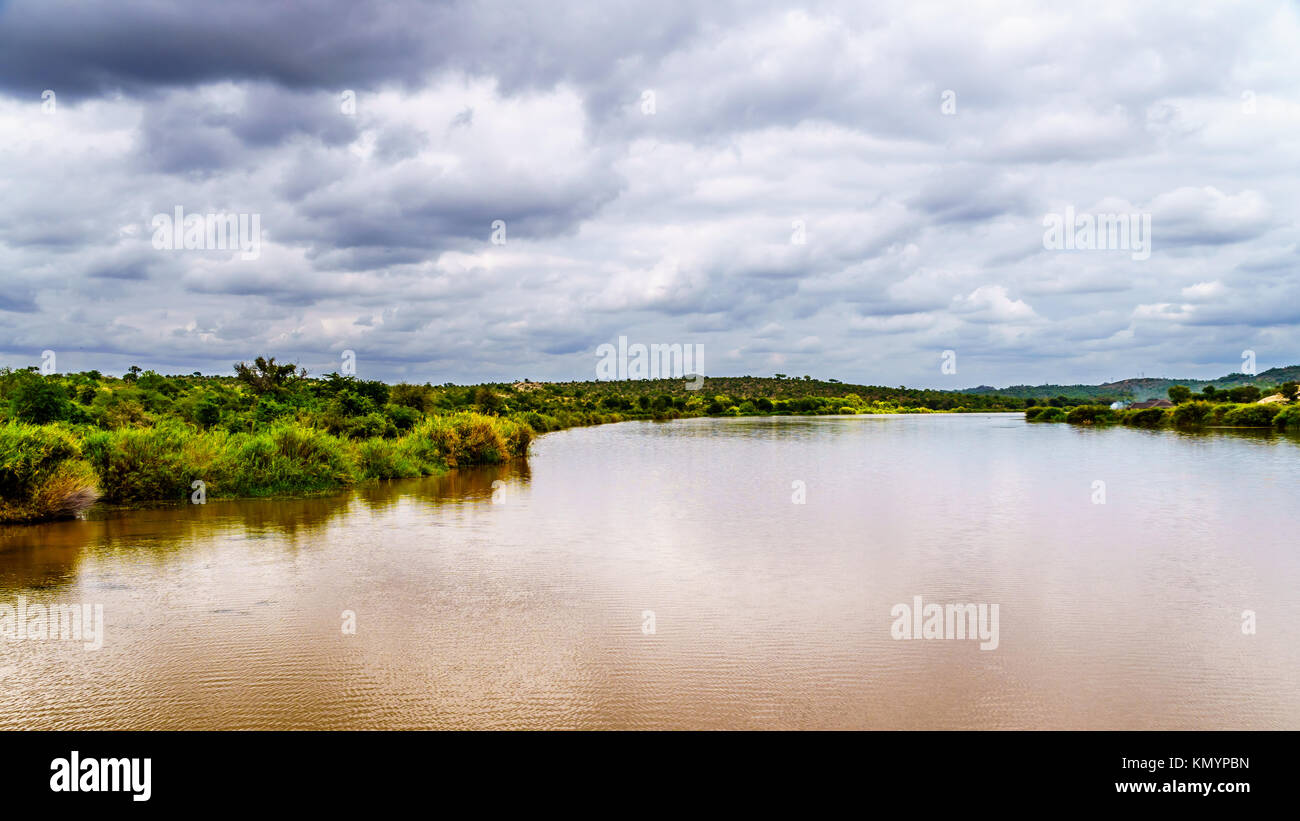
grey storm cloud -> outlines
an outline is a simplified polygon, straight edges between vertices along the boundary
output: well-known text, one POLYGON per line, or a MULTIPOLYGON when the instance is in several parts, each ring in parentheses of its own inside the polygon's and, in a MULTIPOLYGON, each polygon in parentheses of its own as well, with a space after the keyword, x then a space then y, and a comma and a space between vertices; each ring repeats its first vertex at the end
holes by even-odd
POLYGON ((231 362, 266 353, 327 373, 352 349, 362 377, 423 380, 592 379, 601 342, 702 343, 711 373, 809 373, 851 381, 938 386, 1101 380, 1139 373, 1217 377, 1254 349, 1262 367, 1299 363, 1300 241, 1291 169, 1300 164, 1300 13, 1292 2, 1204 4, 1106 2, 1080 7, 809 0, 801 4, 639 2, 597 7, 581 2, 223 2, 0 0, 0 361, 25 366, 52 348, 65 368, 227 372, 231 362), (1068 213, 1150 215, 1150 255, 1099 245, 1052 250, 1044 240, 1046 218, 1068 213), (175 212, 258 217, 256 254, 220 247, 159 249, 154 219, 175 212), (940 373, 941 351, 958 351, 957 377, 940 373))

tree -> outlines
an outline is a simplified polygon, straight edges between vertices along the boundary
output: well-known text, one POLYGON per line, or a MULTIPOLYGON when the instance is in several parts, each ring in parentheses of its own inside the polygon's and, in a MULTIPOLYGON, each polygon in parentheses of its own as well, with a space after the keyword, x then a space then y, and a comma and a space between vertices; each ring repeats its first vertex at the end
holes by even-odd
POLYGON ((277 364, 274 357, 269 358, 257 357, 251 366, 244 362, 235 363, 234 368, 238 379, 246 384, 258 395, 270 393, 275 394, 286 392, 292 383, 306 377, 306 369, 299 369, 293 364, 277 364))
POLYGON ((54 379, 33 375, 21 378, 10 392, 9 402, 11 415, 20 421, 42 424, 69 419, 74 410, 62 384, 54 379))
POLYGON ((1169 388, 1167 392, 1170 400, 1176 404, 1179 404, 1189 400, 1193 392, 1188 387, 1181 385, 1174 385, 1169 388))
POLYGON ((193 415, 195 420, 205 428, 210 427, 220 422, 222 411, 220 405, 212 395, 206 394, 195 403, 193 415))
POLYGON ((1288 401, 1295 401, 1298 392, 1300 392, 1300 384, 1294 381, 1290 381, 1280 385, 1280 391, 1283 397, 1288 401))
POLYGON ((473 390, 472 397, 472 403, 476 405, 484 412, 491 415, 496 415, 502 410, 504 403, 501 397, 497 394, 488 386, 479 386, 473 390))
POLYGON ((394 405, 406 407, 422 412, 431 408, 433 404, 433 399, 430 388, 426 385, 419 385, 400 383, 391 387, 389 397, 389 401, 394 405))
POLYGON ((1228 393, 1231 402, 1244 404, 1257 402, 1261 396, 1260 389, 1252 385, 1243 385, 1231 389, 1228 393))

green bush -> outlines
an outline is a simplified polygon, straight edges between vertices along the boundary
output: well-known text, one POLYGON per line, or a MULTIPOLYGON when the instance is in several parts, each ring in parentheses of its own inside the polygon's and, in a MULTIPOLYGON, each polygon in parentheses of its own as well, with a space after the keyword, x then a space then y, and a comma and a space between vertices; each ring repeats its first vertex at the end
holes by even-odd
POLYGON ((1039 422, 1061 422, 1066 420, 1066 412, 1062 408, 1049 406, 1047 407, 1034 407, 1026 410, 1025 414, 1028 421, 1039 422))
POLYGON ((263 431, 231 435, 205 475, 198 476, 214 486, 209 495, 263 496, 280 493, 324 491, 350 483, 358 475, 349 448, 342 440, 321 431, 286 423, 263 431))
POLYGON ((1151 428, 1159 427, 1166 423, 1172 414, 1164 408, 1144 408, 1146 409, 1133 410, 1122 412, 1121 417, 1123 424, 1136 427, 1151 428))
POLYGON ((428 471, 402 447, 398 441, 387 439, 375 438, 361 441, 357 446, 357 466, 360 477, 369 479, 411 478, 423 475, 428 471))
POLYGON ((1065 421, 1072 424, 1105 424, 1117 421, 1117 415, 1109 407, 1097 405, 1080 405, 1071 409, 1065 417, 1065 421))
POLYGON ((1236 407, 1224 414, 1223 423, 1228 426, 1237 427, 1272 427, 1274 417, 1280 412, 1280 407, 1275 404, 1249 404, 1236 407))
POLYGON ((200 478, 201 466, 186 454, 187 440, 196 435, 180 423, 165 422, 151 428, 125 428, 109 431, 94 431, 85 437, 84 451, 99 480, 99 485, 108 501, 123 502, 184 498, 189 492, 192 481, 200 478))
POLYGON ((535 411, 530 411, 520 416, 520 421, 528 426, 537 433, 542 433, 559 430, 570 425, 562 422, 559 418, 535 411))
POLYGON ((30 373, 17 375, 17 382, 9 391, 9 411, 12 419, 35 424, 47 424, 52 422, 69 420, 73 413, 74 408, 63 385, 56 380, 30 373))
POLYGON ((350 419, 345 426, 346 435, 353 439, 382 438, 394 438, 398 432, 398 428, 391 418, 384 414, 376 412, 372 412, 362 416, 350 419))
POLYGON ((395 404, 385 406, 385 412, 397 430, 402 431, 410 430, 421 420, 421 412, 405 405, 395 404))
POLYGON ((63 429, 20 424, 0 425, 0 521, 25 522, 72 517, 89 508, 98 497, 94 472, 82 458, 81 447, 72 434, 63 429))
MULTIPOLYGON (((408 437, 418 440, 413 446, 418 449, 423 442, 432 443, 432 451, 448 468, 476 464, 495 464, 514 456, 525 455, 533 431, 528 426, 506 417, 494 417, 472 412, 463 412, 447 416, 433 417, 420 424, 408 437)), ((416 451, 416 459, 427 460, 428 454, 416 451)))
POLYGON ((1204 425, 1212 412, 1212 407, 1210 403, 1203 401, 1192 401, 1180 404, 1174 409, 1171 415, 1171 422, 1174 426, 1185 428, 1204 425))
POLYGON ((1274 425, 1284 430, 1293 431, 1300 431, 1300 405, 1292 405, 1286 407, 1277 413, 1273 420, 1274 425))

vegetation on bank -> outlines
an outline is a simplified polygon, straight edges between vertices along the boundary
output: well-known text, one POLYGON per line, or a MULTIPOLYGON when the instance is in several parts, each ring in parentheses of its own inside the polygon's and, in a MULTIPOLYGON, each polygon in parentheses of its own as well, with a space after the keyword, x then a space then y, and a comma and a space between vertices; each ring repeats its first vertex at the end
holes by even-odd
POLYGON ((1287 382, 1274 387, 1239 386, 1228 390, 1220 390, 1208 385, 1199 393, 1194 393, 1187 386, 1177 385, 1168 388, 1168 394, 1173 407, 1119 408, 1095 404, 1080 404, 1068 409, 1062 406, 1034 406, 1025 410, 1025 420, 1032 422, 1063 422, 1082 425, 1108 425, 1119 424, 1133 427, 1193 429, 1211 427, 1255 428, 1300 432, 1300 386, 1295 382, 1287 382), (1273 401, 1260 402, 1266 392, 1273 401))
POLYGON ((689 391, 684 380, 548 383, 518 382, 471 386, 386 383, 333 374, 313 379, 294 366, 260 358, 236 365, 234 376, 167 376, 133 367, 121 378, 94 372, 42 375, 34 368, 0 371, 0 522, 35 521, 76 515, 101 498, 110 504, 189 499, 200 486, 205 497, 241 497, 324 492, 367 480, 424 476, 461 466, 495 463, 525 454, 535 433, 627 420, 719 416, 957 412, 1023 409, 1025 401, 922 390, 849 385, 812 379, 735 377, 706 379, 702 390, 689 391))
POLYGON ((1097 404, 1108 405, 1116 401, 1134 401, 1165 397, 1169 388, 1182 385, 1191 390, 1210 388, 1219 393, 1241 387, 1277 385, 1300 380, 1300 365, 1270 368, 1257 374, 1234 373, 1212 380, 1187 380, 1145 377, 1127 379, 1095 385, 1019 385, 1000 388, 982 386, 962 391, 971 394, 992 394, 1021 399, 1051 396, 1067 398, 1077 404, 1097 404))

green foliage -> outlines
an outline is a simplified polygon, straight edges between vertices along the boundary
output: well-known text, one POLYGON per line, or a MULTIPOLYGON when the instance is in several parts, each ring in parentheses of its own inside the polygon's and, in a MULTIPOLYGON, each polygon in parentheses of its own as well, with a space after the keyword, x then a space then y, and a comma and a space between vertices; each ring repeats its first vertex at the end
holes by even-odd
POLYGON ((1280 412, 1281 408, 1275 404, 1249 404, 1230 409, 1223 417, 1223 423, 1228 426, 1237 427, 1271 427, 1275 416, 1280 412))
POLYGON ((126 428, 110 431, 95 431, 87 435, 84 441, 84 453, 94 470, 106 501, 127 502, 184 498, 190 491, 191 481, 200 478, 201 466, 187 447, 193 437, 188 429, 180 423, 170 421, 151 428, 126 428))
POLYGON ((276 494, 325 491, 347 484, 356 478, 357 470, 349 449, 341 440, 324 432, 291 424, 282 424, 261 432, 232 435, 216 454, 205 479, 212 487, 210 495, 263 496, 276 494))
POLYGON ((81 446, 70 432, 54 426, 43 427, 21 424, 0 425, 0 521, 25 522, 72 517, 86 510, 98 497, 94 474, 89 465, 81 459, 81 446))
POLYGON ((277 364, 274 357, 267 358, 257 357, 252 365, 242 362, 234 364, 234 368, 237 378, 258 395, 283 393, 288 391, 296 380, 302 379, 306 374, 305 370, 299 371, 294 364, 277 364))
POLYGON ((203 395, 193 404, 192 416, 195 422, 206 428, 216 425, 220 422, 222 411, 221 406, 212 395, 203 395))
POLYGON ((1072 424, 1101 424, 1112 423, 1118 420, 1117 414, 1108 407, 1097 405, 1080 405, 1071 409, 1065 417, 1065 421, 1072 424))
POLYGON ((74 513, 94 502, 97 485, 114 504, 187 499, 195 481, 203 480, 209 498, 327 491, 358 481, 419 476, 474 464, 493 464, 525 454, 535 433, 633 419, 668 419, 703 415, 896 413, 954 409, 964 404, 974 411, 1019 409, 1020 400, 920 390, 853 385, 812 379, 708 378, 709 393, 688 390, 685 379, 571 383, 503 383, 476 386, 387 384, 334 374, 310 380, 302 370, 261 357, 236 366, 233 376, 167 375, 133 366, 120 379, 99 373, 41 375, 36 368, 0 371, 0 408, 9 419, 45 423, 11 428, 28 431, 21 447, 10 442, 15 454, 50 446, 48 461, 8 457, 11 486, 0 494, 0 521, 24 521, 74 513))
POLYGON ((69 420, 73 416, 74 410, 64 387, 60 382, 28 372, 15 373, 15 383, 8 391, 10 417, 15 420, 37 424, 47 424, 52 422, 69 420))
POLYGON ((1192 428, 1204 425, 1211 414, 1212 406, 1204 401, 1193 401, 1180 404, 1171 412, 1171 422, 1175 427, 1184 428, 1192 428))
POLYGON ((431 472, 398 441, 381 439, 368 439, 358 443, 356 463, 360 478, 371 479, 413 478, 431 472))
POLYGON ((420 413, 426 412, 432 409, 434 405, 433 391, 429 386, 401 383, 390 387, 389 402, 396 406, 406 407, 420 413))
POLYGON ((1228 392, 1229 400, 1234 403, 1253 403, 1258 401, 1261 397, 1261 392, 1259 388, 1253 385, 1245 385, 1232 388, 1228 392))
POLYGON ((408 406, 392 404, 385 407, 385 413, 398 431, 408 431, 416 425, 421 418, 421 412, 408 406))
POLYGON ((1167 392, 1169 399, 1176 404, 1182 403, 1188 401, 1191 397, 1192 393, 1191 389, 1183 385, 1174 385, 1169 388, 1167 392))
POLYGON ((1143 409, 1123 411, 1119 415, 1123 424, 1130 426, 1146 428, 1155 428, 1160 427, 1170 421, 1173 411, 1169 409, 1159 408, 1147 408, 1143 409))
POLYGON ((1283 430, 1294 432, 1300 432, 1300 405, 1292 405, 1281 409, 1273 419, 1274 425, 1283 430))

